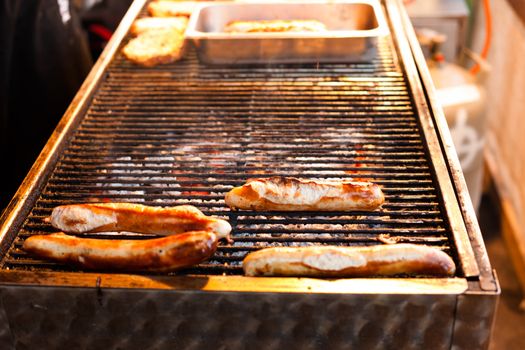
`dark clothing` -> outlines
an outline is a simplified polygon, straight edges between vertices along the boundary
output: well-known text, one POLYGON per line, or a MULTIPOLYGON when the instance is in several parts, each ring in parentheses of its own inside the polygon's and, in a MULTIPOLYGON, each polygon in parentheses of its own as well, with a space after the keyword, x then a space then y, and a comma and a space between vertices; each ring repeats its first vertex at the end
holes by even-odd
POLYGON ((93 64, 107 42, 108 37, 100 37, 96 31, 89 30, 93 26, 102 27, 110 37, 133 0, 0 0, 0 162, 4 181, 0 187, 0 212, 8 203, 28 172, 87 75, 93 64))
POLYGON ((86 35, 82 28, 78 12, 69 0, 0 0, 0 7, 0 153, 0 161, 3 177, 0 204, 0 209, 5 207, 29 170, 88 73, 93 63, 86 35))

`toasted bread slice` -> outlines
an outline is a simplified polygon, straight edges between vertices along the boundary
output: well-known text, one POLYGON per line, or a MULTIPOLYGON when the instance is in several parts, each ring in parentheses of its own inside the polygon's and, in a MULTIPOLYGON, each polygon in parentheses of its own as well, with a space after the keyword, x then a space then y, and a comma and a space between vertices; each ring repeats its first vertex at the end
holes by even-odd
POLYGON ((326 26, 321 22, 316 20, 259 20, 257 21, 233 21, 228 23, 224 29, 224 32, 235 33, 244 33, 267 32, 322 32, 327 30, 326 26))
POLYGON ((196 6, 196 2, 182 2, 161 0, 159 1, 153 1, 148 4, 148 11, 151 16, 156 17, 186 16, 190 17, 196 6))
POLYGON ((138 35, 147 31, 153 30, 166 29, 171 29, 175 30, 182 35, 185 31, 188 23, 188 18, 183 16, 178 16, 176 17, 148 17, 137 19, 132 25, 130 30, 132 35, 138 35))
POLYGON ((198 208, 190 205, 182 205, 170 207, 155 207, 134 203, 115 202, 111 203, 88 203, 61 205, 54 208, 50 217, 46 220, 57 229, 69 233, 86 233, 116 231, 124 231, 147 234, 166 235, 178 234, 190 231, 210 230, 217 234, 219 238, 228 238, 232 228, 227 221, 203 214, 198 208))
POLYGON ((177 30, 171 29, 159 29, 157 30, 150 30, 142 33, 135 38, 129 41, 122 51, 125 56, 131 61, 138 64, 149 67, 160 64, 171 63, 181 58, 183 53, 184 40, 184 36, 180 34, 177 30))

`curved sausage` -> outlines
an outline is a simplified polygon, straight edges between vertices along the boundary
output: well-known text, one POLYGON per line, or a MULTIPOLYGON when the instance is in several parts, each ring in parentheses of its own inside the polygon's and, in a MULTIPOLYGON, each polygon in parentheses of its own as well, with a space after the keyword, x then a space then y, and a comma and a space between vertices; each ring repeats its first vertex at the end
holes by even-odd
POLYGON ((205 215, 198 209, 190 205, 184 205, 172 207, 156 207, 130 203, 89 203, 83 204, 64 205, 56 207, 48 220, 52 226, 67 233, 85 233, 115 231, 124 231, 149 234, 170 235, 191 231, 210 230, 216 233, 219 238, 228 238, 231 231, 231 226, 227 221, 205 215))
POLYGON ((138 240, 104 239, 82 238, 59 233, 32 236, 26 239, 22 248, 33 255, 61 263, 70 264, 87 269, 134 271, 171 271, 197 264, 209 258, 216 250, 218 242, 217 237, 213 232, 205 231, 198 231, 152 239, 138 240))

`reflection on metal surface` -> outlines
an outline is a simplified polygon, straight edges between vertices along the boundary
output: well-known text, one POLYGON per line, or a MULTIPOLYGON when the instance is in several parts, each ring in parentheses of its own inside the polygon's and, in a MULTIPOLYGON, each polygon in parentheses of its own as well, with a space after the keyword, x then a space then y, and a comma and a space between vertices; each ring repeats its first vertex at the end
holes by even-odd
POLYGON ((10 272, 2 271, 0 275, 2 285, 38 285, 45 281, 46 285, 53 286, 67 286, 72 287, 85 286, 105 288, 128 288, 151 289, 184 290, 197 290, 215 292, 248 292, 271 293, 312 293, 335 294, 376 294, 380 293, 393 294, 460 294, 466 291, 467 287, 466 280, 459 278, 384 278, 368 279, 364 278, 346 279, 285 278, 281 277, 210 276, 149 276, 117 274, 81 273, 70 273, 67 279, 62 274, 52 273, 10 272))
POLYGON ((195 45, 200 59, 204 62, 217 64, 240 63, 259 63, 263 64, 284 63, 370 61, 376 58, 376 49, 377 39, 388 35, 388 28, 378 0, 342 0, 335 2, 313 1, 242 3, 236 2, 210 3, 199 7, 190 20, 186 34, 195 45), (231 21, 246 21, 269 20, 316 20, 328 27, 326 31, 235 33, 224 33, 225 26, 231 21))

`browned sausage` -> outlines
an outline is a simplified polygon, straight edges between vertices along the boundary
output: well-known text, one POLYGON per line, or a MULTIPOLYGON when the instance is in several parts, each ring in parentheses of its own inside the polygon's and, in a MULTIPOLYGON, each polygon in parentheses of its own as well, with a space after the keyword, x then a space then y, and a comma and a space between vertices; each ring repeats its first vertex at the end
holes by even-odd
POLYGON ((451 257, 437 248, 408 244, 395 244, 364 247, 319 246, 299 247, 283 247, 267 248, 248 254, 243 261, 244 273, 249 276, 301 276, 324 277, 345 277, 404 274, 433 275, 453 275, 455 271, 455 265, 451 257))
POLYGON ((244 185, 233 189, 225 195, 225 203, 233 208, 252 210, 310 211, 337 211, 370 210, 378 208, 384 201, 384 196, 379 186, 369 182, 309 180, 285 177, 270 177, 272 178, 250 179, 244 185))
POLYGON ((216 233, 219 238, 228 238, 231 231, 231 226, 227 221, 205 215, 195 207, 188 205, 184 205, 172 207, 155 207, 129 203, 89 203, 58 206, 53 211, 48 221, 57 229, 68 233, 82 233, 116 231, 126 231, 140 233, 166 235, 177 234, 189 231, 210 230, 216 233))
POLYGON ((212 231, 198 231, 152 239, 138 240, 103 239, 81 238, 60 233, 32 236, 26 239, 23 245, 24 250, 39 257, 62 263, 75 265, 85 269, 134 271, 171 271, 200 263, 213 255, 217 247, 217 237, 212 231))

